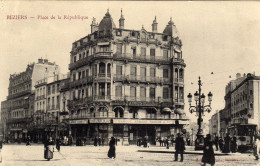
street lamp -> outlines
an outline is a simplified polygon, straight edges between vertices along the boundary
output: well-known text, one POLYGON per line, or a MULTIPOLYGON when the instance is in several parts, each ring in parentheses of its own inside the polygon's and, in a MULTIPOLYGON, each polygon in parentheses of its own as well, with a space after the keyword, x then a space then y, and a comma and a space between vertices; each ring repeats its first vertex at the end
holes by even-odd
POLYGON ((203 131, 201 127, 201 122, 203 122, 202 114, 204 117, 204 112, 208 112, 208 114, 211 110, 211 106, 212 96, 213 96, 211 92, 209 92, 208 97, 209 105, 204 105, 205 103, 205 95, 202 93, 201 95, 201 86, 202 86, 200 78, 200 76, 198 82, 199 87, 199 91, 196 91, 194 94, 194 98, 196 105, 197 106, 193 106, 191 105, 192 101, 192 96, 190 92, 188 95, 188 100, 190 107, 189 109, 190 113, 196 112, 196 116, 198 116, 198 122, 197 120, 198 128, 197 137, 195 141, 195 150, 200 150, 203 148, 204 140, 203 135, 203 131))

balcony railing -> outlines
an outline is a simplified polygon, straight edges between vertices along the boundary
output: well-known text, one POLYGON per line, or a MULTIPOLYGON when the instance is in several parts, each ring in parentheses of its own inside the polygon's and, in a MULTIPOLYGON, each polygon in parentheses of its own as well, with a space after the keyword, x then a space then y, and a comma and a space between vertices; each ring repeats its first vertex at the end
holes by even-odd
POLYGON ((176 99, 175 97, 175 102, 180 103, 184 103, 184 99, 176 99))
POLYGON ((31 92, 31 90, 24 90, 26 91, 19 92, 15 94, 10 95, 6 98, 9 99, 10 99, 18 97, 32 93, 31 92))
POLYGON ((136 61, 136 60, 140 61, 151 62, 157 63, 164 62, 170 62, 171 58, 159 56, 155 56, 141 55, 136 54, 136 55, 125 53, 123 54, 117 53, 112 56, 116 59, 124 59, 136 61))
POLYGON ((182 78, 176 78, 174 79, 176 83, 177 82, 183 83, 184 81, 184 79, 182 78))
POLYGON ((170 78, 156 77, 143 76, 135 75, 127 75, 126 77, 128 81, 139 82, 143 82, 158 83, 171 83, 171 79, 170 78))

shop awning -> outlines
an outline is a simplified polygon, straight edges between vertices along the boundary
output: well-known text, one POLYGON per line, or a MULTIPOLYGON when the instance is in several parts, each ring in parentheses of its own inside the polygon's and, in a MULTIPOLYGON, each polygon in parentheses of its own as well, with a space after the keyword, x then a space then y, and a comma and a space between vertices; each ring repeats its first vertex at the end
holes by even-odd
POLYGON ((166 107, 162 109, 162 112, 171 112, 171 109, 167 107, 166 107))
POLYGON ((96 44, 100 46, 101 45, 109 45, 111 43, 107 42, 99 42, 101 43, 96 44))
POLYGON ((177 114, 181 115, 185 114, 184 110, 180 108, 178 108, 174 110, 174 113, 177 114))

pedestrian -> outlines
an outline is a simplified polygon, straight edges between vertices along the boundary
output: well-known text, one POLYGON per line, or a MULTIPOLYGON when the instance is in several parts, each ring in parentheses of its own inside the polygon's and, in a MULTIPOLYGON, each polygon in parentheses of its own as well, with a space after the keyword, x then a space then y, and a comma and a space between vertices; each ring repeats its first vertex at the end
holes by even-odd
POLYGON ((102 138, 98 137, 98 145, 101 146, 101 139, 102 138))
POLYGON ((231 146, 230 144, 231 149, 230 147, 232 153, 238 152, 237 151, 237 140, 235 136, 234 136, 231 141, 231 146))
POLYGON ((179 132, 177 135, 176 141, 175 139, 176 143, 175 144, 175 160, 173 161, 178 161, 178 154, 180 154, 181 158, 181 160, 179 161, 183 162, 183 154, 185 149, 185 145, 183 137, 179 132))
POLYGON ((159 141, 161 147, 162 145, 162 140, 160 136, 159 141))
POLYGON ((94 139, 94 146, 97 146, 97 141, 98 141, 96 136, 94 139))
POLYGON ((224 151, 225 153, 229 153, 230 151, 230 142, 231 140, 229 135, 228 133, 224 139, 225 144, 224 148, 225 146, 224 151))
POLYGON ((3 145, 3 140, 0 140, 0 163, 2 163, 2 153, 1 153, 3 145))
POLYGON ((256 160, 259 160, 259 154, 260 146, 260 142, 258 138, 256 138, 254 145, 254 155, 256 158, 256 160))
POLYGON ((218 151, 219 141, 219 139, 217 135, 215 137, 214 143, 216 147, 216 151, 218 151))
POLYGON ((26 146, 31 145, 30 142, 30 136, 28 136, 26 142, 26 146))
POLYGON ((211 135, 209 134, 208 133, 204 141, 203 152, 203 156, 202 158, 203 166, 207 165, 206 164, 206 163, 210 164, 212 166, 215 164, 215 157, 213 147, 213 142, 211 140, 211 135))
POLYGON ((115 145, 116 145, 116 141, 114 137, 111 137, 111 139, 109 143, 109 147, 108 156, 110 158, 115 159, 116 155, 115 150, 116 150, 115 145))
POLYGON ((56 148, 58 151, 59 153, 60 149, 60 146, 61 142, 59 137, 57 137, 56 142, 56 148))
POLYGON ((143 140, 144 144, 143 147, 145 147, 146 149, 147 145, 147 140, 145 136, 144 138, 144 142, 143 140))
POLYGON ((166 140, 166 149, 169 149, 169 141, 167 137, 166 140))
POLYGON ((105 141, 103 137, 102 138, 102 146, 104 146, 104 141, 105 141))
POLYGON ((51 151, 51 147, 49 147, 53 144, 52 143, 51 136, 49 139, 44 142, 44 158, 48 160, 49 162, 51 158, 52 160, 53 156, 53 151, 51 151))
POLYGON ((224 142, 222 138, 220 138, 219 141, 219 147, 222 152, 223 152, 224 148, 224 142))

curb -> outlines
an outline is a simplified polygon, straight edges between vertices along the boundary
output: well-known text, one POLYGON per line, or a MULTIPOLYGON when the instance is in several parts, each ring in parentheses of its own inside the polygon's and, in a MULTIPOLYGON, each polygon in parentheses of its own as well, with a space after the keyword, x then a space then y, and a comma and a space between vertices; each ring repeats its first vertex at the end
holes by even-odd
MULTIPOLYGON (((175 151, 167 151, 153 150, 139 150, 136 152, 140 152, 155 153, 175 153, 175 151)), ((184 151, 184 154, 194 154, 203 155, 203 151, 184 151)), ((215 153, 215 156, 219 156, 232 155, 231 153, 215 153)))

